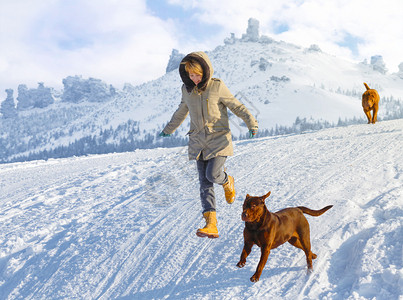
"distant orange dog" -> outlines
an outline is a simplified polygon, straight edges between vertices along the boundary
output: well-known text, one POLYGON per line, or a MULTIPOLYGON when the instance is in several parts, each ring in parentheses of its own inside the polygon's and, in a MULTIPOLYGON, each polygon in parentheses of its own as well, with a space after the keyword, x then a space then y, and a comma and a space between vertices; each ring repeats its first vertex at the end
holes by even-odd
POLYGON ((363 93, 362 98, 362 104, 364 112, 366 115, 368 119, 368 124, 372 123, 375 124, 377 120, 377 116, 379 103, 380 98, 378 92, 374 89, 370 89, 370 88, 365 82, 364 84, 367 90, 363 93), (371 110, 372 112, 372 118, 371 115, 371 110))

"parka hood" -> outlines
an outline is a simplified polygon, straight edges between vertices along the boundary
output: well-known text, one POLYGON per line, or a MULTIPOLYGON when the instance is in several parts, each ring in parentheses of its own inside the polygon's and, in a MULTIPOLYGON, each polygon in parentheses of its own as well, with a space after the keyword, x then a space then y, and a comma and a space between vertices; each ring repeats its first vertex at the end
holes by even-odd
POLYGON ((214 71, 210 60, 206 53, 199 51, 201 52, 193 52, 185 56, 182 60, 179 67, 179 72, 182 80, 185 85, 187 92, 191 92, 195 86, 194 82, 190 78, 188 74, 185 69, 185 63, 190 60, 197 61, 201 66, 203 70, 203 76, 201 82, 197 86, 198 90, 204 91, 213 75, 214 71))

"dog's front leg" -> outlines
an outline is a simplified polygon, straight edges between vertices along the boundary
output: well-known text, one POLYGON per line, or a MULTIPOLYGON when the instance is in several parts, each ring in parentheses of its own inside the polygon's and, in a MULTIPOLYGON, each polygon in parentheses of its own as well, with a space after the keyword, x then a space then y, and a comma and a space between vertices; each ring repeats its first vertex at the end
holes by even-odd
POLYGON ((368 109, 364 109, 364 112, 367 117, 368 121, 368 125, 369 124, 372 122, 371 111, 368 109))
POLYGON ((377 120, 378 106, 378 104, 375 104, 373 110, 373 114, 371 115, 373 115, 372 119, 372 123, 375 124, 377 120))
POLYGON ((266 245, 262 245, 261 248, 261 255, 260 260, 257 267, 256 271, 252 277, 249 279, 253 282, 258 282, 260 277, 267 260, 270 253, 270 247, 266 245))
POLYGON ((241 254, 240 260, 237 264, 237 267, 241 268, 245 266, 246 262, 247 255, 248 256, 251 252, 251 248, 252 250, 253 243, 247 242, 245 242, 244 245, 244 247, 241 254))

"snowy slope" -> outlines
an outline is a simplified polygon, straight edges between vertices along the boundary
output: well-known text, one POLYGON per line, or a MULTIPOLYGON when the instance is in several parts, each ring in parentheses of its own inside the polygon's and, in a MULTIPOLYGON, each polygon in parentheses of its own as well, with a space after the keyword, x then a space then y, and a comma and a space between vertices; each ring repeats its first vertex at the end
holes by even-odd
MULTIPOLYGON (((315 121, 336 123, 340 120, 365 119, 361 104, 361 96, 365 89, 363 82, 367 82, 370 87, 377 89, 381 97, 379 120, 390 119, 391 115, 403 116, 403 73, 383 73, 376 70, 369 64, 350 62, 323 52, 279 41, 259 42, 245 42, 237 39, 233 44, 226 44, 217 47, 208 53, 214 67, 214 77, 221 78, 239 100, 243 102, 258 120, 260 132, 280 126, 292 126, 297 117, 315 121), (386 99, 394 101, 387 103, 386 99)), ((17 119, 0 119, 0 162, 20 161, 51 157, 66 157, 76 155, 119 151, 119 145, 126 149, 133 149, 137 147, 134 143, 127 145, 131 139, 150 148, 157 142, 155 138, 169 120, 180 103, 182 83, 178 71, 174 70, 161 77, 137 86, 125 85, 124 90, 119 90, 112 100, 100 103, 83 102, 78 104, 57 102, 45 108, 22 111, 17 119), (116 146, 109 150, 110 145, 116 146)), ((243 123, 236 119, 230 119, 233 135, 237 138, 246 131, 243 123)), ((177 131, 178 137, 184 139, 189 128, 189 117, 177 131)))
MULTIPOLYGON (((278 125, 291 126, 297 117, 319 119, 336 122, 340 119, 357 117, 365 119, 361 104, 361 95, 366 90, 362 82, 366 81, 371 87, 376 88, 382 97, 393 97, 401 100, 403 96, 403 79, 396 74, 383 74, 372 69, 371 65, 353 63, 320 51, 309 51, 305 48, 280 41, 273 41, 268 44, 256 42, 240 42, 219 46, 207 52, 214 67, 214 77, 221 78, 230 89, 233 94, 239 98, 258 119, 260 129, 270 129, 278 125), (259 68, 262 59, 268 63, 264 71, 259 68), (285 77, 288 81, 278 80, 285 77)), ((99 127, 104 128, 115 127, 131 119, 140 122, 140 131, 160 130, 169 120, 180 103, 182 83, 178 71, 174 70, 155 80, 122 91, 113 102, 98 106, 90 118, 75 120, 74 131, 80 132, 80 126, 87 129, 93 127, 97 129, 90 129, 97 132, 99 127)), ((379 114, 381 118, 388 114, 386 108, 382 105, 379 114)), ((232 132, 237 138, 243 131, 236 126, 232 132)), ((177 129, 184 135, 188 130, 187 126, 177 129)), ((71 129, 69 124, 64 130, 71 129)))
POLYGON ((221 186, 216 187, 220 239, 196 238, 195 231, 202 223, 195 163, 187 161, 186 147, 166 149, 140 150, 126 153, 0 165, 0 299, 375 299, 402 299, 403 273, 402 251, 403 243, 403 119, 368 125, 356 125, 300 134, 235 142, 235 155, 227 160, 228 171, 236 178, 237 198, 232 205, 226 204, 221 186), (236 268, 243 245, 242 233, 244 225, 239 215, 245 194, 262 195, 270 190, 272 194, 267 201, 268 208, 273 211, 290 206, 302 205, 317 209, 333 203, 333 208, 320 217, 307 216, 311 227, 312 250, 319 256, 314 262, 314 272, 307 276, 304 252, 287 244, 273 250, 259 282, 254 284, 249 281, 258 263, 260 252, 255 245, 244 269, 236 268))

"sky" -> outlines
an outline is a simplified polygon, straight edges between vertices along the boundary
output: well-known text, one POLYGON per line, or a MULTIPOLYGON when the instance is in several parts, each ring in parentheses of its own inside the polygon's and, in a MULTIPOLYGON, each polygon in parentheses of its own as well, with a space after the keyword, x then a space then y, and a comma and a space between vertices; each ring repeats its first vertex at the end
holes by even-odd
POLYGON ((403 0, 370 1, 366 0, 335 0, 331 1, 313 0, 252 0, 246 1, 226 0, 70 0, 0 0, 0 101, 6 98, 5 89, 12 88, 16 99, 18 84, 25 84, 30 88, 36 88, 38 82, 44 82, 45 86, 63 89, 62 79, 68 76, 80 75, 84 78, 98 78, 121 89, 125 83, 136 85, 158 78, 164 74, 171 53, 174 48, 184 54, 194 51, 209 51, 222 44, 224 39, 232 33, 239 38, 246 30, 249 18, 256 18, 260 24, 260 34, 306 47, 316 43, 324 52, 350 60, 359 62, 365 59, 369 62, 372 55, 381 55, 390 73, 398 72, 398 66, 403 60, 403 30, 401 16, 403 9, 403 0))

